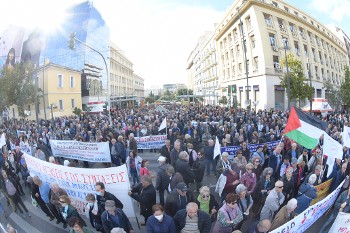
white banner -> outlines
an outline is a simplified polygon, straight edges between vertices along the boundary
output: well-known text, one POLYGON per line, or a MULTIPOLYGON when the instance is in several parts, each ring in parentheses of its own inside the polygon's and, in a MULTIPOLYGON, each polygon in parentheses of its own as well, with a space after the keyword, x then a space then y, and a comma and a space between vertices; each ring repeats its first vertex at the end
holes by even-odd
POLYGON ((329 232, 336 232, 349 233, 350 231, 350 215, 349 213, 339 212, 336 219, 331 228, 329 232))
POLYGON ((293 219, 276 229, 270 232, 271 233, 301 233, 305 231, 314 223, 321 217, 322 217, 334 203, 337 197, 344 182, 344 180, 333 192, 317 203, 311 206, 304 211, 293 219))
POLYGON ((323 154, 328 156, 327 163, 329 165, 328 170, 327 177, 329 177, 329 176, 333 170, 334 161, 336 158, 341 159, 342 159, 343 155, 343 147, 342 145, 327 134, 324 134, 323 153, 323 154))
POLYGON ((39 177, 45 182, 49 184, 56 183, 66 191, 72 202, 72 204, 81 214, 87 203, 85 199, 86 195, 90 193, 96 194, 95 187, 95 182, 103 182, 107 191, 113 194, 122 202, 124 206, 123 210, 128 217, 136 217, 134 210, 132 200, 128 195, 130 185, 126 166, 124 165, 117 167, 99 169, 77 168, 58 165, 40 160, 27 154, 23 154, 25 159, 31 176, 37 175, 39 177))
POLYGON ((74 159, 91 162, 111 162, 111 159, 109 147, 109 142, 101 142, 95 143, 85 142, 66 140, 50 140, 50 143, 53 155, 57 157, 62 157, 70 159, 74 159))
POLYGON ((0 150, 5 144, 6 146, 6 142, 5 133, 2 133, 1 137, 0 138, 0 150))
POLYGON ((135 137, 135 139, 137 142, 137 148, 140 149, 158 149, 165 145, 165 141, 167 140, 167 135, 152 135, 148 136, 140 137, 135 137))

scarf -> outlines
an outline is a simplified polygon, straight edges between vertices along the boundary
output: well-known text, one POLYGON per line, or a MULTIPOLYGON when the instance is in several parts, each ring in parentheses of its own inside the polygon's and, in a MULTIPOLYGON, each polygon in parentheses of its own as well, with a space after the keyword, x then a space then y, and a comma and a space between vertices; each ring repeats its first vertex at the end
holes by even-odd
POLYGON ((210 213, 210 209, 209 205, 210 201, 210 195, 209 198, 207 200, 203 200, 202 195, 200 194, 197 199, 200 204, 200 210, 201 210, 207 213, 210 213))

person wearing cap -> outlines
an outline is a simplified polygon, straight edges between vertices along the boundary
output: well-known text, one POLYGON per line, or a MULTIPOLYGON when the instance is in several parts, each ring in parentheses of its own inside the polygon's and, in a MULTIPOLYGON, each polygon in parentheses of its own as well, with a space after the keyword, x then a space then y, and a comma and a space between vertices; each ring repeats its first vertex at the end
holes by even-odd
POLYGON ((285 197, 282 192, 284 187, 283 182, 281 181, 277 181, 275 184, 275 188, 271 190, 267 197, 264 205, 261 211, 260 216, 260 221, 265 219, 269 219, 271 222, 273 218, 275 213, 280 207, 283 203, 285 199, 285 197))
POLYGON ((188 185, 191 183, 193 183, 195 176, 189 164, 188 158, 190 157, 186 151, 182 151, 179 155, 179 159, 176 162, 176 171, 180 173, 183 177, 185 183, 188 185))
POLYGON ((140 214, 145 217, 145 222, 140 224, 144 226, 145 226, 147 221, 148 217, 152 215, 152 206, 157 203, 156 202, 156 191, 152 183, 152 177, 147 175, 146 175, 141 178, 141 184, 140 184, 132 189, 132 190, 128 192, 128 195, 137 201, 140 205, 140 214))
POLYGON ((194 202, 194 200, 192 192, 188 191, 188 187, 187 186, 184 182, 179 182, 181 183, 178 183, 175 190, 167 196, 166 202, 165 205, 165 211, 169 216, 173 217, 176 213, 178 211, 186 208, 186 205, 190 202, 194 202))
POLYGON ((317 179, 317 176, 314 174, 312 174, 309 178, 307 183, 303 183, 299 188, 297 197, 298 205, 297 210, 296 208, 296 213, 299 214, 301 213, 309 207, 312 200, 316 198, 317 197, 317 193, 315 187, 314 189, 314 185, 317 179))
POLYGON ((170 165, 166 163, 166 157, 162 156, 159 156, 158 160, 159 166, 156 173, 156 184, 155 188, 159 191, 159 194, 160 204, 164 206, 164 193, 167 189, 169 185, 170 180, 168 175, 166 171, 167 169, 170 165))
POLYGON ((177 232, 190 232, 209 233, 211 229, 211 222, 209 214, 208 214, 203 211, 198 209, 198 205, 194 202, 190 202, 186 205, 185 209, 179 210, 174 217, 175 227, 176 225, 177 232))
POLYGON ((125 214, 122 209, 116 207, 114 201, 110 200, 107 200, 105 204, 105 211, 101 214, 102 225, 106 233, 111 233, 111 230, 118 227, 123 229, 128 233, 134 233, 134 230, 128 218, 125 214))

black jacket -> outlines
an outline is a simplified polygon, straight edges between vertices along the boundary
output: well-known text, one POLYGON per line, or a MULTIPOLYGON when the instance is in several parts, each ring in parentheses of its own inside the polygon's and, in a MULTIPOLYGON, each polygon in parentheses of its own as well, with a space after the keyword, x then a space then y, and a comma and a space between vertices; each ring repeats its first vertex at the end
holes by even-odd
POLYGON ((162 190, 162 191, 167 189, 170 181, 170 178, 166 172, 166 168, 167 169, 169 165, 168 164, 164 164, 160 166, 159 167, 157 171, 156 184, 156 190, 162 190))
POLYGON ((187 161, 180 159, 178 159, 176 163, 176 171, 180 173, 183 177, 185 183, 188 185, 189 183, 193 183, 195 176, 193 172, 190 167, 189 163, 187 161))
POLYGON ((169 152, 166 146, 167 145, 165 145, 161 147, 161 152, 160 152, 162 156, 164 156, 166 159, 166 163, 169 163, 170 165, 171 161, 170 156, 170 152, 173 148, 171 145, 170 148, 169 152))
POLYGON ((140 203, 140 214, 144 216, 144 217, 148 217, 152 215, 152 206, 156 204, 156 191, 153 185, 154 184, 151 184, 143 189, 142 184, 137 185, 139 186, 134 187, 131 191, 132 192, 131 197, 140 203))
MULTIPOLYGON (((208 214, 203 211, 199 210, 197 211, 198 221, 198 228, 200 233, 209 233, 211 229, 211 222, 209 214, 208 214)), ((180 233, 183 228, 185 227, 186 223, 186 219, 187 213, 185 209, 183 210, 178 211, 174 217, 174 219, 176 227, 176 232, 179 233, 180 233)))
POLYGON ((99 195, 97 195, 97 200, 98 204, 100 204, 103 209, 104 212, 105 208, 105 202, 108 200, 113 200, 115 202, 115 206, 118 208, 123 209, 123 205, 119 199, 118 199, 112 194, 108 192, 105 192, 105 195, 103 197, 99 195))
POLYGON ((205 161, 204 157, 200 158, 202 159, 198 158, 194 161, 193 167, 193 171, 195 176, 195 181, 197 182, 201 182, 203 179, 205 171, 205 161))
MULTIPOLYGON (((179 195, 176 189, 174 189, 172 193, 168 194, 165 204, 164 209, 166 213, 167 214, 172 217, 175 215, 178 210, 179 210, 177 206, 177 202, 179 199, 179 195)), ((187 191, 186 195, 187 199, 187 204, 190 202, 194 202, 194 200, 193 195, 191 191, 187 191)))

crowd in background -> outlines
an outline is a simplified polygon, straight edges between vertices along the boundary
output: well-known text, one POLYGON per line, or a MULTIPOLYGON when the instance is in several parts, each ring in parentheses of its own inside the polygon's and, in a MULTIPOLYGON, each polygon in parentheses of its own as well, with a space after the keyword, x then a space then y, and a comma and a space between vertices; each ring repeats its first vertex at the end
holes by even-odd
MULTIPOLYGON (((42 160, 67 166, 91 168, 92 163, 53 157, 50 146, 50 140, 74 140, 88 142, 109 142, 112 163, 105 166, 117 166, 126 163, 133 186, 127 194, 140 204, 140 214, 146 219, 141 225, 145 225, 148 232, 232 232, 241 230, 244 223, 251 219, 257 220, 246 232, 267 232, 277 228, 305 210, 317 196, 315 186, 333 177, 331 190, 337 188, 339 184, 349 176, 349 149, 344 147, 343 159, 335 161, 330 177, 326 177, 328 166, 322 152, 322 137, 316 149, 308 150, 282 135, 288 119, 288 112, 266 111, 250 112, 217 106, 190 106, 168 105, 159 111, 153 106, 115 111, 110 123, 108 116, 98 115, 89 115, 60 117, 47 121, 11 120, 3 124, 0 134, 5 133, 7 144, 3 146, 0 162, 2 172, 1 189, 12 209, 23 213, 23 217, 31 217, 22 200, 24 189, 29 188, 33 200, 47 216, 50 221, 56 220, 57 224, 62 223, 64 227, 71 226, 70 232, 88 232, 87 224, 71 204, 66 192, 56 184, 47 184, 38 177, 31 177, 20 149, 29 148, 32 155, 42 160), (135 137, 139 137, 166 133, 167 139, 163 148, 150 150, 159 154, 159 167, 155 173, 148 171, 149 161, 141 159, 142 150, 138 148, 135 137), (232 156, 225 152, 215 157, 213 151, 217 137, 222 147, 239 146, 239 150, 232 156), (203 184, 208 176, 214 176, 217 181, 215 191, 203 184), (249 150, 248 144, 260 144, 255 152, 249 150), (277 146, 270 149, 266 143, 278 141, 277 146), (167 124, 165 129, 158 129, 165 117, 167 124), (158 194, 159 203, 155 200, 158 194), (154 185, 151 178, 155 178, 154 185)), ((126 232, 133 232, 133 227, 123 211, 123 205, 118 198, 105 190, 103 183, 96 183, 96 194, 86 195, 87 207, 91 226, 100 232, 118 232, 112 228, 122 228, 126 232)), ((327 133, 333 138, 341 143, 341 133, 343 126, 349 125, 349 115, 345 113, 329 114, 324 120, 328 123, 327 133)), ((350 212, 349 201, 350 189, 344 185, 340 198, 344 203, 336 204, 334 211, 350 212)), ((330 225, 327 221, 322 231, 326 232, 330 225)))

